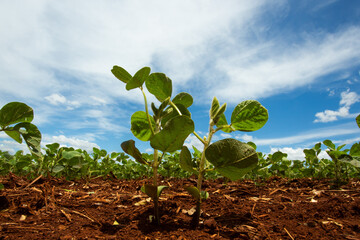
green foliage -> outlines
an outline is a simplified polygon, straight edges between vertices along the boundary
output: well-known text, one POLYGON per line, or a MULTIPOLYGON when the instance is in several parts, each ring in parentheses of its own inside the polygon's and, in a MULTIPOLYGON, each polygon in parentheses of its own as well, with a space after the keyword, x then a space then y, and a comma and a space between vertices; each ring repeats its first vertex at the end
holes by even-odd
POLYGON ((235 139, 228 138, 216 142, 210 145, 205 151, 206 159, 214 165, 216 170, 224 176, 229 178, 234 181, 239 179, 248 172, 255 168, 258 162, 258 157, 255 149, 249 145, 245 143, 239 141, 235 139))
POLYGON ((40 158, 41 156, 41 149, 40 145, 41 139, 41 133, 35 125, 31 123, 34 117, 33 109, 27 105, 23 103, 19 102, 11 102, 3 106, 0 110, 0 131, 4 131, 8 136, 12 138, 19 143, 22 143, 22 138, 23 138, 32 154, 40 158))

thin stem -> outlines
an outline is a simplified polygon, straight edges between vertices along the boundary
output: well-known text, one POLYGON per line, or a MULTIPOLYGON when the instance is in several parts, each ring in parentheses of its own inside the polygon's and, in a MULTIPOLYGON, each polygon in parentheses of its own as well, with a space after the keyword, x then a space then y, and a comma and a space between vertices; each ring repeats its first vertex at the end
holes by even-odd
POLYGON ((193 133, 205 146, 206 142, 204 139, 203 139, 194 131, 193 133))
POLYGON ((150 117, 148 109, 147 99, 144 91, 142 87, 140 87, 140 89, 143 95, 145 104, 145 111, 147 116, 147 120, 148 120, 151 131, 153 135, 155 134, 154 129, 151 123, 150 117))

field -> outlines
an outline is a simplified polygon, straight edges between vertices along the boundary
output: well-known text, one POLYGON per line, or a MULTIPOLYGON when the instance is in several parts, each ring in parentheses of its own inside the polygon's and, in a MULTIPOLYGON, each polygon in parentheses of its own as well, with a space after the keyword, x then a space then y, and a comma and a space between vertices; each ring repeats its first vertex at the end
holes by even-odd
POLYGON ((333 189, 333 179, 289 179, 278 177, 255 181, 245 180, 227 182, 222 178, 204 181, 203 186, 209 193, 209 198, 202 203, 202 210, 199 227, 194 230, 191 224, 195 201, 183 188, 187 185, 194 185, 196 180, 191 177, 187 179, 166 178, 158 180, 161 185, 168 186, 159 199, 161 222, 159 226, 150 221, 153 211, 153 203, 148 196, 140 191, 140 186, 150 181, 145 179, 135 180, 122 180, 114 178, 96 178, 85 180, 68 180, 52 177, 41 177, 34 180, 28 180, 10 173, 0 178, 4 188, 0 193, 0 239, 352 239, 360 239, 360 180, 353 179, 338 189, 333 189))

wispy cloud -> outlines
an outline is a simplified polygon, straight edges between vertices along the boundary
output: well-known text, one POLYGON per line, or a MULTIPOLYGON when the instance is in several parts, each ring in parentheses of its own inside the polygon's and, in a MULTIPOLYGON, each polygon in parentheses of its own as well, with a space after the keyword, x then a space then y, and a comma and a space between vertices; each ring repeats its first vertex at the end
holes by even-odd
POLYGON ((305 42, 294 45, 283 45, 279 46, 279 41, 273 42, 269 42, 261 47, 257 46, 253 47, 247 43, 242 42, 243 46, 239 46, 242 51, 217 60, 217 68, 228 76, 221 85, 213 85, 209 87, 213 91, 209 91, 209 95, 221 96, 228 102, 234 103, 247 98, 259 98, 271 96, 280 92, 294 89, 314 82, 320 77, 360 63, 360 31, 360 27, 351 27, 332 34, 323 34, 314 37, 306 36, 305 42))
MULTIPOLYGON (((310 142, 322 141, 329 138, 348 135, 351 134, 359 133, 359 129, 354 122, 349 124, 344 124, 332 127, 315 129, 311 131, 307 131, 301 134, 290 136, 274 138, 253 138, 253 142, 259 146, 288 146, 292 144, 297 144, 302 143, 302 144, 310 142)), ((242 138, 241 135, 236 138, 242 138)))
POLYGON ((341 94, 341 99, 339 103, 340 107, 337 111, 331 110, 326 110, 322 112, 319 112, 315 114, 316 120, 315 118, 314 122, 330 122, 338 120, 339 116, 341 118, 355 118, 357 114, 350 114, 349 111, 351 106, 356 103, 360 101, 360 97, 356 92, 352 92, 351 93, 349 89, 347 91, 343 91, 341 94))

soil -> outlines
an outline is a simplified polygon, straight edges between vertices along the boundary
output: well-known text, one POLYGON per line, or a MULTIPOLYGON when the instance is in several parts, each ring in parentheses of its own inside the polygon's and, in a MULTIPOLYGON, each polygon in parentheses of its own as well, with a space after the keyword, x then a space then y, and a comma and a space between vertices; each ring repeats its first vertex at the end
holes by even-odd
POLYGON ((360 239, 360 181, 355 179, 337 189, 333 189, 331 180, 289 179, 274 177, 267 180, 257 182, 246 180, 234 182, 226 182, 222 179, 205 181, 203 185, 211 196, 202 203, 202 212, 200 226, 194 230, 191 223, 195 202, 183 187, 187 185, 195 185, 195 179, 159 179, 160 183, 169 187, 164 190, 159 203, 162 223, 158 226, 151 221, 153 213, 153 202, 140 191, 140 186, 150 181, 144 180, 95 179, 68 181, 62 179, 41 177, 34 181, 10 174, 0 178, 0 182, 6 187, 0 191, 0 239, 145 239, 282 239, 360 239))

